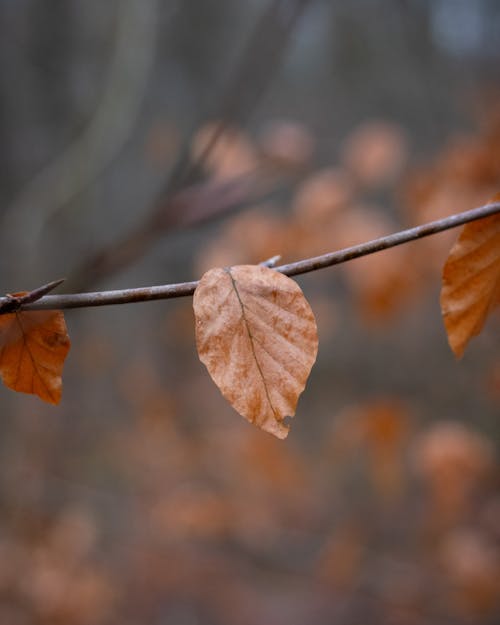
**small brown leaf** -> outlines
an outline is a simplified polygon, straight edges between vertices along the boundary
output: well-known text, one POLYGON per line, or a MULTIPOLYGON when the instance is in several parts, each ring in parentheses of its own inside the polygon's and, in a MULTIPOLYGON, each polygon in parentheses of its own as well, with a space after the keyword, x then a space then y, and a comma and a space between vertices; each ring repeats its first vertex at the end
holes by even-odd
POLYGON ((61 377, 63 364, 70 347, 70 341, 62 311, 39 311, 27 312, 20 311, 0 316, 0 375, 5 385, 16 391, 38 395, 42 400, 57 405, 61 399, 62 382, 61 377))
MULTIPOLYGON (((461 357, 469 340, 480 332, 491 310, 500 303, 500 215, 497 214, 465 225, 457 241, 453 247, 443 268, 441 299, 441 308, 450 346, 457 357, 461 357)), ((491 201, 499 201, 496 196, 491 201)))
POLYGON ((211 269, 202 277, 194 295, 193 303, 196 322, 196 341, 200 359, 206 366, 212 378, 230 404, 251 423, 282 439, 288 435, 288 427, 283 424, 284 417, 294 415, 298 398, 303 390, 317 354, 318 343, 316 323, 311 309, 297 283, 279 272, 262 266, 243 265, 224 269, 211 269))

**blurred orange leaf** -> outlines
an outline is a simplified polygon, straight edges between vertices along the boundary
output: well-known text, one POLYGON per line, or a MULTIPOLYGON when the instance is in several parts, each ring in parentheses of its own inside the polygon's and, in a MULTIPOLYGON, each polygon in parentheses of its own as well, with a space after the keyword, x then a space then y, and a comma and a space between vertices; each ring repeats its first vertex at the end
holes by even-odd
POLYGON ((60 403, 62 387, 61 375, 64 361, 70 348, 70 340, 68 335, 63 313, 59 311, 45 311, 25 312, 20 311, 0 316, 0 375, 5 385, 16 391, 37 395, 44 401, 54 404, 60 403))
POLYGON ((317 354, 318 343, 316 323, 311 308, 296 282, 278 272, 262 266, 242 265, 224 269, 211 269, 202 277, 194 295, 193 303, 196 321, 196 340, 199 357, 223 395, 236 410, 249 421, 266 431, 282 439, 288 435, 288 427, 283 424, 284 417, 294 415, 298 398, 303 390, 317 354))
POLYGON ((392 181, 397 175, 405 164, 408 150, 407 139, 402 128, 395 124, 383 121, 374 120, 363 123, 347 137, 342 150, 342 159, 347 170, 351 172, 361 185, 370 188, 385 184, 392 181))
POLYGON ((260 148, 264 156, 268 158, 270 162, 282 167, 295 168, 305 166, 310 162, 315 146, 315 141, 312 135, 304 125, 293 121, 279 120, 275 120, 267 125, 260 139, 260 148))
POLYGON ((194 160, 202 158, 204 166, 209 173, 219 179, 230 179, 247 173, 254 170, 258 163, 258 157, 253 143, 244 131, 236 127, 227 125, 219 121, 203 125, 195 135, 191 149, 194 160))
MULTIPOLYGON (((461 357, 469 340, 480 332, 491 310, 500 303, 500 215, 496 214, 484 219, 466 224, 451 251, 443 269, 441 297, 441 308, 450 346, 457 357, 461 357)), ((500 193, 490 201, 499 201, 500 193)))

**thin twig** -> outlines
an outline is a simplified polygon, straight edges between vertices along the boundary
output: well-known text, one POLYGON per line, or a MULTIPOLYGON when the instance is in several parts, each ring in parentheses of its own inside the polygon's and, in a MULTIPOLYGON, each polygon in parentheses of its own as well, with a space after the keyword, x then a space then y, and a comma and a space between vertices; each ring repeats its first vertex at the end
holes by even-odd
POLYGON ((48 293, 56 288, 63 283, 65 278, 50 282, 31 291, 21 294, 7 294, 6 297, 1 299, 0 304, 0 314, 10 313, 18 310, 28 304, 36 302, 48 293))
MULTIPOLYGON (((338 251, 276 267, 277 271, 289 276, 293 276, 310 272, 342 263, 450 229, 454 228, 469 222, 500 213, 500 201, 457 214, 383 237, 338 251)), ((62 295, 48 295, 33 303, 22 307, 23 310, 61 309, 123 304, 191 296, 198 285, 197 281, 131 289, 62 295)), ((0 314, 9 301, 8 297, 0 298, 0 314)))
POLYGON ((275 268, 277 264, 281 259, 281 255, 276 255, 260 263, 262 265, 269 268, 275 268))
POLYGON ((427 237, 500 212, 500 202, 486 205, 418 226, 338 251, 280 266, 275 269, 291 277, 342 263, 412 241, 427 237))

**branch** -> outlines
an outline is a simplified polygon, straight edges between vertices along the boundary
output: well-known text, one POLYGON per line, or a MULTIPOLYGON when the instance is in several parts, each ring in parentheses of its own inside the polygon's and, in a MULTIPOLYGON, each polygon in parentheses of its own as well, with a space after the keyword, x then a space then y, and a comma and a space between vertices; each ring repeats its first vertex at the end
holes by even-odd
POLYGON ((41 286, 29 292, 13 294, 7 294, 5 298, 2 298, 0 305, 0 314, 16 312, 26 305, 37 301, 45 295, 56 288, 64 282, 64 279, 60 279, 41 286))
MULTIPOLYGON (((277 271, 289 276, 293 276, 310 272, 342 263, 365 256, 450 229, 457 227, 466 223, 500 213, 500 202, 496 202, 396 233, 338 251, 276 267, 277 271)), ((121 290, 45 296, 35 302, 20 307, 24 310, 64 309, 110 305, 114 305, 191 296, 198 285, 197 281, 182 283, 121 290)), ((11 305, 12 298, 8 296, 0 299, 0 314, 7 312, 5 308, 11 305)))

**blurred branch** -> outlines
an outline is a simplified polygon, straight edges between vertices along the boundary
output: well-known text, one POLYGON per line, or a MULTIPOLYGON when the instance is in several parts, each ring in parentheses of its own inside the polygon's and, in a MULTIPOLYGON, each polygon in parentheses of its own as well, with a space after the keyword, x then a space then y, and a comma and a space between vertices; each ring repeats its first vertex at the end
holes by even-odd
POLYGON ((158 0, 125 0, 118 4, 119 12, 117 17, 116 38, 113 55, 109 66, 105 90, 97 107, 84 132, 41 171, 27 185, 6 209, 2 225, 4 229, 9 231, 9 237, 22 232, 16 238, 27 250, 33 248, 45 223, 63 209, 71 200, 85 189, 114 159, 130 136, 131 130, 136 121, 142 102, 154 55, 157 25, 158 0))
POLYGON ((229 125, 243 122, 262 96, 284 55, 290 36, 307 6, 313 0, 272 0, 255 25, 241 56, 209 117, 220 120, 204 149, 194 160, 191 156, 192 137, 188 138, 180 152, 179 158, 152 208, 151 212, 136 229, 121 239, 96 252, 81 265, 67 281, 75 290, 81 290, 129 265, 147 252, 158 238, 176 227, 194 224, 230 211, 239 206, 242 198, 233 205, 224 202, 216 210, 208 204, 203 210, 203 204, 196 207, 197 218, 193 218, 193 210, 186 202, 186 195, 180 195, 182 189, 193 185, 195 178, 229 125), (186 220, 182 213, 186 210, 192 215, 186 220))
MULTIPOLYGON (((289 276, 299 275, 346 262, 444 231, 489 216, 500 213, 500 203, 497 202, 457 214, 367 242, 338 251, 276 267, 277 271, 289 276)), ((174 298, 192 295, 198 285, 196 281, 182 283, 131 289, 62 295, 48 295, 33 303, 22 307, 23 310, 62 309, 122 304, 174 298)), ((9 297, 0 298, 0 314, 10 300, 9 297)))
POLYGON ((210 180, 179 191, 170 201, 168 210, 154 213, 142 227, 135 230, 130 236, 95 254, 76 272, 68 279, 69 289, 84 290, 86 286, 104 275, 109 275, 130 264, 150 248, 153 239, 158 233, 202 223, 242 208, 248 205, 264 201, 278 191, 284 183, 271 174, 262 175, 258 169, 228 180, 210 180))
POLYGON ((157 212, 163 212, 162 204, 167 204, 171 198, 181 187, 192 183, 193 175, 202 167, 229 124, 242 124, 263 95, 284 55, 288 41, 304 10, 314 0, 272 0, 255 25, 244 49, 222 91, 218 96, 211 112, 206 116, 206 120, 220 119, 203 151, 193 160, 190 155, 192 136, 185 142, 177 162, 169 176, 157 203, 157 212))

